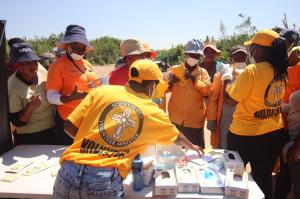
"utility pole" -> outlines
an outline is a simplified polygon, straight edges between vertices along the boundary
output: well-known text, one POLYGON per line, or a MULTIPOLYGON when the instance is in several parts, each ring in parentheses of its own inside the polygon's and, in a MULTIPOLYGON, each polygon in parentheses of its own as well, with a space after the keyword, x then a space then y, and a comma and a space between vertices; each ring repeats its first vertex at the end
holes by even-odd
POLYGON ((12 137, 10 125, 8 115, 9 106, 8 101, 7 78, 7 74, 6 57, 6 46, 5 27, 6 21, 4 20, 0 20, 0 154, 2 154, 13 148, 12 137))

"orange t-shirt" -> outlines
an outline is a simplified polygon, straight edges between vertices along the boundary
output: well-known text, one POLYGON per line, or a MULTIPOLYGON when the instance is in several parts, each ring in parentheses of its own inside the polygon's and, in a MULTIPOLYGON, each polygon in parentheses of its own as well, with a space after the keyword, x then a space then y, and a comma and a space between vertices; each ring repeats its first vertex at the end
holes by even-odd
MULTIPOLYGON (((96 73, 94 71, 92 65, 88 61, 84 60, 74 61, 80 69, 80 70, 65 56, 63 56, 50 65, 48 73, 46 89, 57 90, 61 95, 65 95, 67 96, 71 95, 74 90, 77 84, 78 92, 88 92, 92 89, 89 85, 99 86, 100 82, 97 77, 96 73)), ((61 118, 65 120, 71 113, 79 104, 83 99, 74 100, 57 106, 58 112, 61 118)))
POLYGON ((288 103, 289 101, 289 99, 292 93, 300 89, 300 79, 299 81, 300 73, 300 63, 299 61, 296 65, 288 68, 288 83, 283 100, 284 103, 288 103))

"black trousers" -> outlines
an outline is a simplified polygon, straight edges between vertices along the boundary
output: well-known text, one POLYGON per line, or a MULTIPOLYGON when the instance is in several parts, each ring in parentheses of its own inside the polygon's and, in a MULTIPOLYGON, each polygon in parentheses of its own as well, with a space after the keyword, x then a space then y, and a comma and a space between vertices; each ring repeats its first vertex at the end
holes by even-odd
POLYGON ((38 132, 27 134, 22 134, 14 133, 14 140, 16 145, 29 144, 38 144, 53 145, 58 144, 57 137, 57 132, 56 132, 54 127, 52 128, 46 129, 38 132))
POLYGON ((205 147, 203 131, 203 128, 194 128, 184 127, 180 125, 175 124, 176 128, 183 133, 186 138, 195 145, 197 145, 203 148, 205 147))
POLYGON ((58 111, 55 118, 55 121, 58 134, 59 145, 69 145, 73 144, 73 139, 68 135, 67 134, 64 130, 64 125, 65 121, 59 116, 58 111))
POLYGON ((237 151, 241 157, 245 165, 250 162, 253 177, 255 181, 261 189, 265 195, 266 199, 272 199, 272 172, 276 159, 280 152, 284 144, 288 138, 288 134, 282 129, 280 129, 263 135, 255 136, 243 136, 237 135, 229 131, 227 138, 228 145, 228 149, 237 151))

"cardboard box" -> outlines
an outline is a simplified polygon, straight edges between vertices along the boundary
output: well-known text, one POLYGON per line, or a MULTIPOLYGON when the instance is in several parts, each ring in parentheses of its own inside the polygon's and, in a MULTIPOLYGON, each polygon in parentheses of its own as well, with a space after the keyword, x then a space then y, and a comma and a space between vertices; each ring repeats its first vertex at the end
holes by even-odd
POLYGON ((195 169, 200 187, 200 192, 204 193, 219 194, 223 194, 225 185, 224 184, 225 179, 225 175, 224 175, 216 170, 208 167, 203 168, 201 167, 194 166, 193 168, 195 169))
POLYGON ((225 170, 226 172, 229 168, 230 169, 234 170, 235 174, 236 175, 240 175, 241 177, 244 173, 244 164, 241 158, 238 153, 239 152, 233 151, 226 151, 228 150, 224 151, 224 158, 225 164, 224 162, 225 170))
POLYGON ((234 170, 228 169, 226 173, 225 188, 225 195, 230 196, 236 197, 244 199, 248 199, 249 192, 248 183, 248 176, 247 172, 244 172, 242 176, 235 175, 235 174, 234 170))
POLYGON ((176 181, 174 169, 169 169, 171 170, 156 170, 155 173, 155 195, 161 195, 165 196, 166 195, 177 195, 177 183, 176 181))
POLYGON ((194 170, 191 166, 176 166, 175 169, 176 176, 177 182, 178 192, 181 193, 198 193, 199 191, 199 185, 196 174, 194 170))

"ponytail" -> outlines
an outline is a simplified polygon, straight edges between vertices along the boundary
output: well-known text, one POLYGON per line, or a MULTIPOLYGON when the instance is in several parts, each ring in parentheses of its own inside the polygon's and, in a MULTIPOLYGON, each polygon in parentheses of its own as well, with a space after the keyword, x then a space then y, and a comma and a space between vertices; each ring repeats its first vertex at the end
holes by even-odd
POLYGON ((288 58, 286 46, 285 41, 281 38, 277 38, 272 42, 272 46, 269 49, 269 61, 272 65, 274 69, 274 79, 278 81, 278 80, 285 81, 285 84, 288 76, 287 72, 288 64, 288 58))

